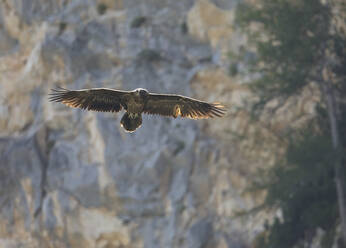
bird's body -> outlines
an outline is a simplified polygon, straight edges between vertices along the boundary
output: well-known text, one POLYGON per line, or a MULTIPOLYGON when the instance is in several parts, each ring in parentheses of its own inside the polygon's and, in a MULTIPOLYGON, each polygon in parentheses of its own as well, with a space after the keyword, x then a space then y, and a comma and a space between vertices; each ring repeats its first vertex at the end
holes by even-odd
POLYGON ((127 107, 126 111, 130 113, 137 114, 142 113, 144 109, 146 97, 147 97, 147 94, 149 94, 146 90, 142 89, 137 89, 135 90, 129 93, 129 94, 124 96, 124 101, 128 102, 126 103, 127 107), (143 91, 146 93, 139 93, 143 91))
POLYGON ((179 116, 193 119, 197 119, 213 117, 221 117, 225 114, 225 110, 222 105, 215 103, 208 103, 191 98, 179 95, 167 94, 157 94, 149 93, 146 89, 139 88, 132 91, 123 91, 104 88, 97 88, 78 90, 69 90, 63 88, 53 89, 50 95, 50 101, 61 102, 70 107, 77 107, 88 110, 107 112, 119 112, 123 107, 126 112, 123 116, 120 123, 126 131, 133 132, 142 125, 142 113, 151 114, 156 114, 175 118, 179 116))

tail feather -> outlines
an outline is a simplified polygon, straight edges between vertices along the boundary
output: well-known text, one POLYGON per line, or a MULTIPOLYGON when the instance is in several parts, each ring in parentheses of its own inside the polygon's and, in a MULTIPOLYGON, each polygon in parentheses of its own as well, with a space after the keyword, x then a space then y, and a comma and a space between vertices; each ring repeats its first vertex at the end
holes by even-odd
POLYGON ((135 116, 131 116, 126 112, 123 116, 120 122, 121 126, 128 132, 133 132, 138 128, 141 126, 142 122, 142 118, 141 114, 139 114, 135 116))

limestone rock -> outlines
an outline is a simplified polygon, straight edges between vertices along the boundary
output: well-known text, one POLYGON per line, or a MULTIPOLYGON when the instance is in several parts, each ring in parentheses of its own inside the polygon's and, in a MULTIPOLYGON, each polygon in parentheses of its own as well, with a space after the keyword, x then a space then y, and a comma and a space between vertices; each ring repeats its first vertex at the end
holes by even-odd
POLYGON ((0 56, 3 56, 10 53, 14 52, 18 47, 18 41, 10 36, 8 33, 3 30, 0 30, 0 56))
POLYGON ((188 232, 188 247, 194 248, 198 248, 205 247, 209 239, 210 240, 211 239, 213 230, 211 223, 207 220, 206 219, 202 219, 192 225, 192 226, 188 232))
MULTIPOLYGON (((262 222, 271 215, 263 213, 253 218, 233 218, 238 212, 250 209, 263 201, 264 193, 251 194, 244 191, 260 166, 272 164, 275 159, 270 151, 280 150, 276 139, 261 126, 251 125, 247 111, 240 111, 244 100, 253 98, 242 79, 227 74, 227 53, 232 45, 243 41, 231 29, 234 1, 148 0, 57 0, 2 0, 0 4, 0 238, 0 247, 177 247, 246 247, 262 229, 262 222), (99 113, 82 111, 47 101, 49 90, 57 86, 75 89, 94 87, 107 87, 126 90, 142 87, 155 92, 182 94, 212 102, 219 101, 227 107, 228 111, 226 118, 200 121, 164 118, 155 116, 143 116, 143 126, 133 134, 125 133, 119 125, 122 113, 99 113), (263 138, 261 146, 254 146, 256 140, 251 138, 239 141, 237 135, 258 134, 263 138), (130 27, 134 20, 145 16, 149 20, 138 28, 130 27)), ((306 91, 294 114, 290 118, 312 112, 314 101, 306 91)), ((288 107, 271 123, 279 130, 285 129, 288 107)))
POLYGON ((189 12, 187 18, 187 23, 188 29, 190 34, 195 37, 202 41, 209 42, 214 49, 219 49, 222 54, 224 59, 226 59, 226 55, 230 50, 230 43, 229 41, 234 33, 232 28, 233 14, 231 11, 227 11, 217 6, 213 3, 208 0, 198 0, 191 10, 189 12))

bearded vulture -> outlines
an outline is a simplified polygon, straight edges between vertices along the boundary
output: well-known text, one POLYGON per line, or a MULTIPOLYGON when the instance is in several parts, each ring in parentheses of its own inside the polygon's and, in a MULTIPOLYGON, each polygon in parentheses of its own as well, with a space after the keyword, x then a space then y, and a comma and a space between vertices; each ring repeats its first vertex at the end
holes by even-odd
POLYGON ((128 132, 133 132, 142 125, 142 113, 149 114, 154 114, 175 118, 179 116, 194 119, 221 117, 225 114, 225 107, 218 103, 209 103, 184 96, 172 94, 159 94, 149 93, 146 89, 140 88, 130 91, 124 91, 105 88, 96 88, 77 90, 70 90, 59 87, 51 91, 49 100, 53 102, 61 102, 67 106, 89 110, 105 112, 119 112, 122 108, 126 111, 120 122, 121 126, 128 132))

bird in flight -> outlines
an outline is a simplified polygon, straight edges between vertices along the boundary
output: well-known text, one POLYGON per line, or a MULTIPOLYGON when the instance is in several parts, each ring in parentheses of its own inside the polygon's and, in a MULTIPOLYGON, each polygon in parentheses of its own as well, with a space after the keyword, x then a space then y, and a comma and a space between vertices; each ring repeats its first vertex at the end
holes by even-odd
POLYGON ((225 107, 218 103, 209 103, 184 96, 172 94, 159 94, 149 93, 146 89, 140 88, 130 91, 117 90, 106 88, 96 88, 77 90, 70 90, 59 87, 51 91, 49 100, 53 102, 60 102, 70 107, 103 112, 119 112, 123 107, 125 112, 120 122, 121 126, 128 132, 133 132, 142 125, 142 113, 171 117, 175 118, 179 116, 194 119, 198 119, 218 117, 222 117, 226 113, 225 107))

